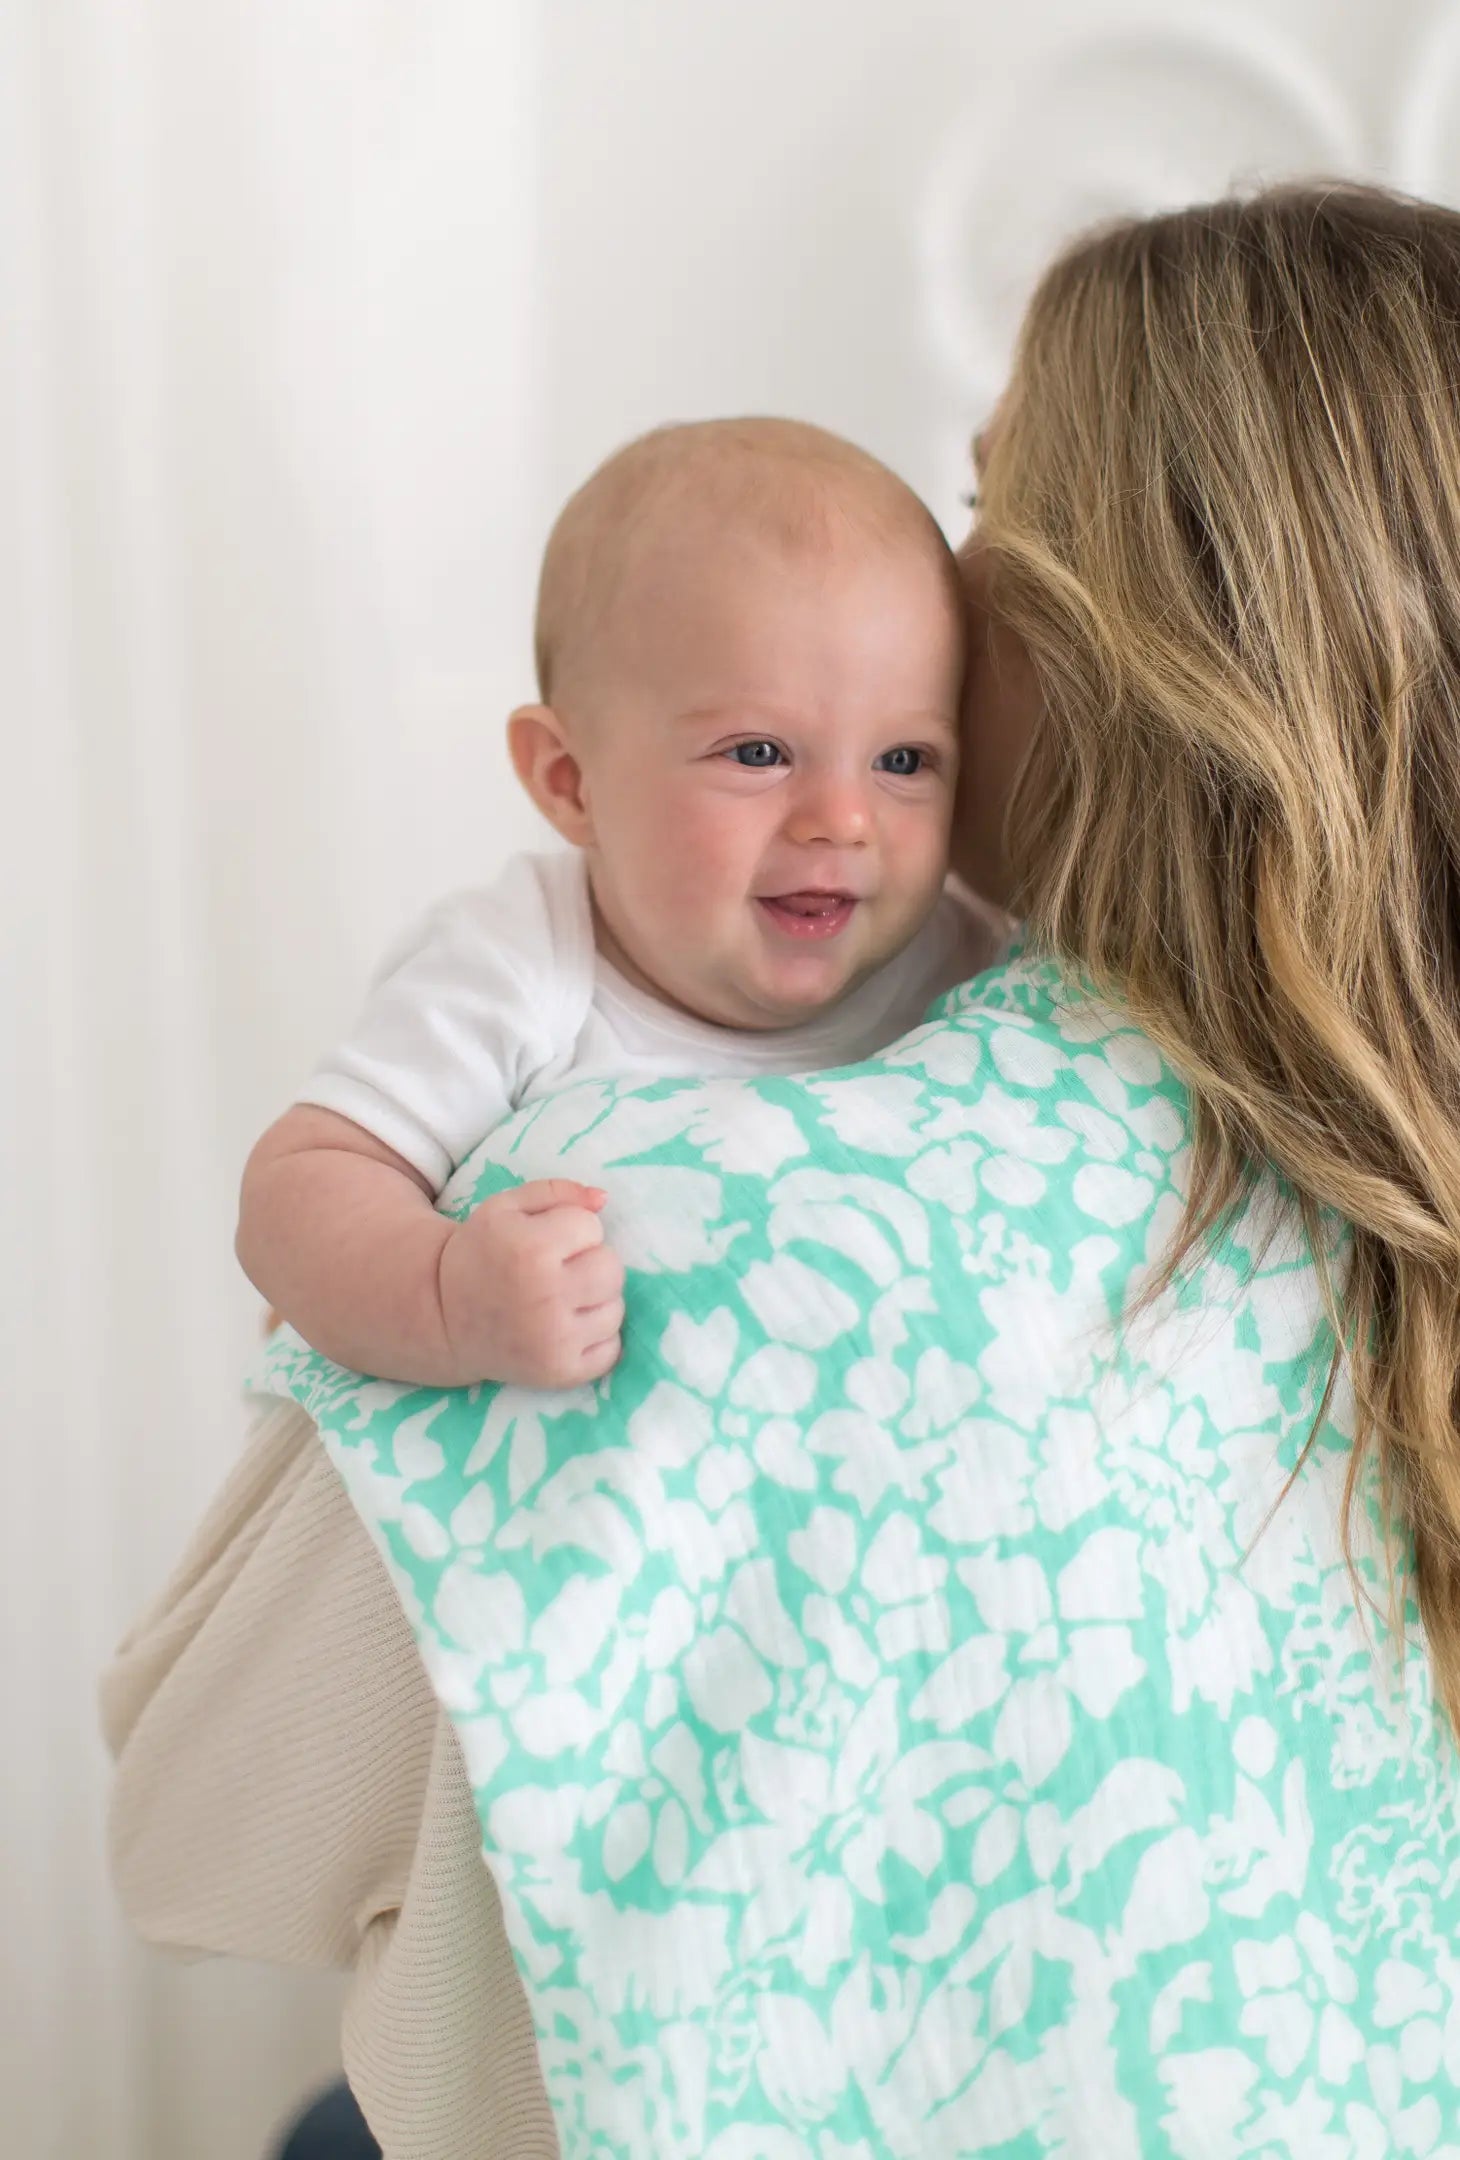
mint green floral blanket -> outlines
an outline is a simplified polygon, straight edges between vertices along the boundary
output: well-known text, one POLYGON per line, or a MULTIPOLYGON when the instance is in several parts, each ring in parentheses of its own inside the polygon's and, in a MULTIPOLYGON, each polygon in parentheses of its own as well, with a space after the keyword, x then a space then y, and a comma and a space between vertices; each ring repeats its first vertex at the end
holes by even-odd
POLYGON ((1027 959, 978 979, 876 1064, 806 1081, 578 1087, 515 1117, 456 1177, 446 1203, 459 1212, 503 1184, 560 1170, 606 1186, 611 1236, 631 1268, 626 1354, 606 1384, 573 1394, 405 1389, 346 1375, 283 1335, 256 1384, 305 1403, 389 1569, 460 1742, 535 2025, 564 2159, 823 2160, 1067 2156, 1072 2160, 1359 2160, 1460 2153, 1460 1857, 1452 1757, 1417 1641, 1405 1662, 1355 1602, 1336 1532, 1348 1422, 1342 1394, 1280 1506, 1321 1397, 1327 1345, 1314 1275, 1275 1190, 1262 1190, 1187 1291, 1116 1327, 1178 1217, 1188 1130, 1184 1092, 1131 1025, 1027 959))

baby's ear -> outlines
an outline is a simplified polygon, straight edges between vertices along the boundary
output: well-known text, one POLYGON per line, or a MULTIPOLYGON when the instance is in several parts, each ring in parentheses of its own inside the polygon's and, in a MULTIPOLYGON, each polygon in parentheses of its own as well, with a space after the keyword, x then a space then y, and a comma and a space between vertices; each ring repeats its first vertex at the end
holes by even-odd
POLYGON ((508 717, 508 748, 517 777, 538 809, 564 838, 577 847, 592 845, 593 833, 582 769, 560 717, 548 706, 537 704, 521 706, 508 717))

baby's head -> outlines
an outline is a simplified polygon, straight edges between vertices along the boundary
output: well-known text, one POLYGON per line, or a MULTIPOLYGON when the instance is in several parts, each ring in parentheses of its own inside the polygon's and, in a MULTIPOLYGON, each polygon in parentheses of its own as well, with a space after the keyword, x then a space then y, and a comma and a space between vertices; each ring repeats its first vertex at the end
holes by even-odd
POLYGON ((933 517, 901 480, 867 454, 816 428, 784 420, 750 419, 665 427, 619 450, 568 502, 548 542, 538 598, 537 657, 541 702, 511 717, 513 763, 533 799, 563 835, 586 851, 604 949, 633 979, 687 1010, 731 1028, 770 1029, 801 1023, 838 1000, 910 942, 935 906, 944 879, 955 776, 965 621, 956 567, 933 517))

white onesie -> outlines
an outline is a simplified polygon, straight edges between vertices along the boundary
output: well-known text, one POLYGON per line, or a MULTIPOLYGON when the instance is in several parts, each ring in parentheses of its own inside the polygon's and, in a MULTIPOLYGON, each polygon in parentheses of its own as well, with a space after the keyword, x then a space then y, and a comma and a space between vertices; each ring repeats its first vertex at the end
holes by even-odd
POLYGON ((723 1028, 675 1010, 631 983, 595 950, 585 859, 577 852, 518 856, 492 886, 461 891, 441 901, 387 957, 353 1031, 317 1069, 297 1099, 347 1116, 401 1155, 440 1191, 455 1168, 508 1112, 580 1079, 789 1074, 830 1069, 864 1059, 916 1026, 936 997, 995 961, 1001 938, 999 919, 951 884, 927 924, 907 948, 848 996, 804 1026, 767 1033, 723 1028))

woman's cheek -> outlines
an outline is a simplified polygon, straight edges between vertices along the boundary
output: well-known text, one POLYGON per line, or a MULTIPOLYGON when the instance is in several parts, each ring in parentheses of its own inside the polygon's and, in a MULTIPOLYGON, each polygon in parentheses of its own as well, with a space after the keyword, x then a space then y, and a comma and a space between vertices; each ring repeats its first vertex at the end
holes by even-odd
POLYGON ((1006 904, 1011 880, 1004 844, 1005 820, 1017 778, 1039 723, 1041 704, 1037 681, 1023 646, 1005 629, 984 620, 977 625, 982 633, 969 666, 962 717, 962 756, 953 817, 951 848, 953 869, 996 906, 1006 904))

